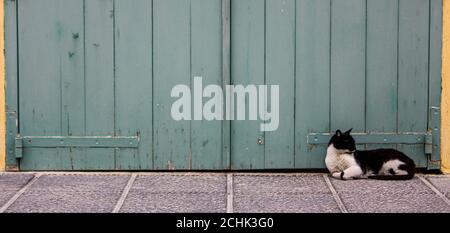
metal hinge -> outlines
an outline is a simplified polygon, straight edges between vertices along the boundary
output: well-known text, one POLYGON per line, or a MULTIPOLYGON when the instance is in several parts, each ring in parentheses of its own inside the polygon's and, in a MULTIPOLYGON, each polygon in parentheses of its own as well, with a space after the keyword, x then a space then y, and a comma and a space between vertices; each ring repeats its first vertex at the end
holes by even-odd
POLYGON ((23 149, 22 140, 20 138, 16 138, 15 143, 15 155, 16 159, 21 159, 22 157, 22 153, 23 149))
MULTIPOLYGON (((423 133, 421 132, 412 132, 410 133, 397 134, 393 133, 358 133, 352 134, 357 144, 410 144, 408 145, 420 144, 424 145, 424 153, 428 159, 432 156, 434 147, 433 140, 436 137, 430 132, 423 133)), ((328 133, 311 133, 307 135, 307 143, 312 145, 317 144, 328 144, 332 134, 328 133)))
POLYGON ((15 142, 15 157, 19 159, 23 157, 22 153, 23 149, 30 148, 138 148, 140 139, 138 136, 17 136, 15 142))
POLYGON ((431 137, 430 142, 426 144, 425 149, 425 153, 427 154, 428 164, 428 169, 440 169, 441 165, 440 150, 440 107, 435 106, 431 106, 429 111, 429 120, 428 122, 429 130, 428 130, 431 135, 431 137))
POLYGON ((6 149, 7 153, 6 166, 6 170, 11 171, 17 171, 18 169, 18 165, 15 148, 16 148, 15 143, 15 139, 18 133, 18 116, 17 112, 12 110, 7 106, 8 111, 6 112, 7 118, 6 127, 7 125, 6 140, 6 149))
POLYGON ((430 133, 428 133, 425 138, 425 154, 430 155, 433 153, 433 135, 430 133))
MULTIPOLYGON (((430 133, 411 132, 413 133, 396 134, 394 133, 356 133, 352 134, 357 144, 410 144, 424 144, 431 143, 432 137, 430 133)), ((307 135, 307 144, 328 144, 332 134, 328 133, 311 133, 307 135)))

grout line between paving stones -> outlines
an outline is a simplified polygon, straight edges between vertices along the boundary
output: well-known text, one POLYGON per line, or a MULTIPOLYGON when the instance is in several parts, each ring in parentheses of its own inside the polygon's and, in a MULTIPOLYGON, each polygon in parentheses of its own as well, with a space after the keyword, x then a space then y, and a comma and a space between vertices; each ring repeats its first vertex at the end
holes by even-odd
POLYGON ((450 174, 427 174, 423 175, 424 177, 429 178, 450 178, 450 174))
POLYGON ((16 192, 14 196, 10 198, 8 202, 3 205, 0 209, 0 213, 4 213, 22 194, 32 185, 41 177, 42 173, 38 173, 34 175, 34 176, 29 182, 18 191, 16 192))
POLYGON ((234 174, 230 173, 228 174, 227 175, 227 195, 226 212, 229 213, 233 213, 233 203, 234 199, 233 192, 233 175, 234 174))
POLYGON ((450 200, 442 193, 430 182, 425 178, 422 176, 418 175, 418 178, 429 188, 435 193, 449 206, 450 206, 450 200))
POLYGON ((135 173, 133 173, 127 183, 127 184, 124 189, 112 212, 113 213, 119 213, 120 210, 123 205, 126 198, 127 197, 130 190, 137 176, 137 174, 135 173))
POLYGON ((348 212, 340 197, 335 189, 332 184, 327 174, 324 174, 323 177, 328 187, 332 194, 334 199, 335 199, 336 203, 338 206, 342 213, 348 213, 348 212))

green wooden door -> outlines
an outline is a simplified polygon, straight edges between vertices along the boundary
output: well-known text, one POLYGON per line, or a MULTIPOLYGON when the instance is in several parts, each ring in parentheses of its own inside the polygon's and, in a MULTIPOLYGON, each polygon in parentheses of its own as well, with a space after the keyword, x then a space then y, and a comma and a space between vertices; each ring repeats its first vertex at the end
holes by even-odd
POLYGON ((330 133, 338 129, 353 129, 358 135, 359 149, 383 147, 398 148, 414 158, 419 167, 436 168, 436 155, 439 151, 438 126, 435 130, 439 103, 435 96, 439 96, 439 49, 441 1, 410 0, 312 0, 248 1, 232 0, 232 34, 231 67, 232 81, 236 83, 275 84, 280 85, 280 125, 277 131, 259 132, 259 122, 249 121, 231 122, 231 168, 244 169, 291 168, 322 168, 330 133), (264 143, 258 144, 257 139, 261 139, 264 143))
MULTIPOLYGON (((353 128, 360 148, 391 147, 400 149, 412 157, 420 167, 435 168, 439 167, 439 122, 442 0, 136 0, 131 2, 115 0, 5 0, 6 33, 8 148, 7 165, 25 170, 172 170, 284 169, 323 168, 328 135, 335 130, 353 128), (171 117, 172 87, 182 84, 192 87, 195 76, 203 76, 203 85, 279 85, 279 126, 276 131, 260 131, 261 120, 208 121, 204 120, 176 121, 171 117)), ((269 100, 266 107, 273 108, 269 100)))
POLYGON ((192 76, 203 76, 205 84, 218 84, 222 83, 221 0, 203 0, 181 1, 171 0, 137 1, 89 0, 46 0, 40 1, 23 0, 19 1, 7 1, 8 9, 17 11, 18 49, 17 57, 19 73, 17 106, 19 122, 18 131, 21 138, 22 157, 19 161, 21 170, 101 170, 178 169, 225 169, 222 151, 221 122, 174 121, 170 116, 170 107, 173 100, 170 96, 170 89, 177 84, 190 84, 192 76))

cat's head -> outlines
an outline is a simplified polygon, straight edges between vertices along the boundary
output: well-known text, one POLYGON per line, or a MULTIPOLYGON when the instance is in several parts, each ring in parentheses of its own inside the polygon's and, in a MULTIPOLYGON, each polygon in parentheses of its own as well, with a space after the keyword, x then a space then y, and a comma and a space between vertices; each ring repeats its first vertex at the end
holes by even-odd
POLYGON ((354 138, 350 135, 352 128, 347 131, 343 133, 338 129, 335 134, 334 134, 330 140, 329 145, 333 144, 333 145, 336 149, 340 150, 345 153, 348 153, 353 152, 356 150, 356 146, 354 138))

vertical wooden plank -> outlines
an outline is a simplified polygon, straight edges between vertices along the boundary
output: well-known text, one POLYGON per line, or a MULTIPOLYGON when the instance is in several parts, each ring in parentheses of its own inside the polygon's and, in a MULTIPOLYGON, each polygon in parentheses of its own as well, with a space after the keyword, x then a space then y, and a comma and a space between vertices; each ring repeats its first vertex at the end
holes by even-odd
MULTIPOLYGON (((222 24, 221 0, 191 0, 191 63, 192 77, 203 77, 203 87, 210 85, 215 85, 222 86, 222 24)), ((222 169, 222 122, 217 120, 210 121, 204 120, 195 120, 191 122, 191 143, 192 153, 189 162, 189 168, 194 169, 222 169)), ((212 98, 203 98, 204 104, 212 98)), ((201 90, 195 90, 195 92, 201 92, 201 90)))
MULTIPOLYGON (((19 55, 20 79, 19 86, 20 132, 22 135, 51 136, 61 134, 61 88, 63 71, 62 68, 62 58, 68 54, 62 54, 60 50, 63 31, 63 27, 62 23, 59 19, 59 12, 60 6, 58 1, 52 0, 45 0, 43 1, 21 1, 18 5, 19 55)), ((53 170, 61 165, 58 163, 60 150, 50 148, 45 150, 46 154, 40 149, 26 151, 20 165, 22 170, 37 169, 43 166, 53 170)))
MULTIPOLYGON (((86 97, 85 95, 86 107, 86 134, 91 136, 108 135, 114 135, 114 87, 115 83, 114 74, 114 36, 113 32, 114 16, 114 5, 113 0, 98 0, 92 1, 85 1, 85 76, 86 97)), ((114 149, 101 149, 87 149, 87 155, 84 161, 80 161, 85 169, 115 169, 114 149)))
POLYGON ((20 101, 19 105, 21 118, 20 127, 21 134, 30 136, 35 135, 61 135, 61 97, 60 92, 62 72, 61 61, 63 54, 60 52, 63 26, 58 18, 59 10, 58 1, 52 0, 46 0, 38 2, 28 0, 22 1, 18 4, 19 26, 19 56, 20 78, 19 91, 20 101), (30 30, 32 24, 34 29, 30 30))
MULTIPOLYGON (((233 85, 260 85, 264 84, 265 42, 265 1, 257 0, 248 0, 244 1, 238 0, 232 0, 231 5, 231 79, 233 85)), ((231 164, 233 169, 261 169, 265 167, 264 150, 264 145, 257 144, 257 140, 261 138, 264 143, 264 133, 260 131, 260 120, 255 121, 245 120, 239 121, 235 120, 231 122, 231 164)), ((246 98, 246 106, 248 106, 248 98, 246 98)))
MULTIPOLYGON (((59 1, 60 6, 59 10, 61 26, 61 46, 59 49, 62 54, 61 59, 61 70, 62 74, 61 79, 61 135, 66 136, 81 136, 85 135, 85 103, 84 99, 85 95, 84 64, 84 17, 84 5, 83 1, 64 0, 66 1, 59 1)), ((55 169, 72 170, 84 169, 78 161, 87 155, 85 148, 58 148, 61 157, 59 159, 62 166, 55 169)))
MULTIPOLYGON (((428 104, 428 62, 429 40, 429 0, 400 0, 399 7, 399 48, 398 106, 398 133, 411 132, 425 132, 427 128, 428 104)), ((415 159, 418 166, 427 166, 427 161, 423 145, 413 145, 415 146, 400 145, 399 149, 415 159)))
MULTIPOLYGON (((366 133, 375 133, 379 132, 386 133, 395 133, 397 122, 397 62, 398 28, 398 1, 386 0, 369 0, 367 3, 367 63, 366 78, 367 82, 366 89, 366 133)), ((367 145, 368 148, 391 147, 395 147, 397 145, 387 144, 381 145, 367 145)))
MULTIPOLYGON (((273 131, 265 132, 265 168, 294 168, 294 136, 295 86, 295 0, 266 0, 266 60, 265 64, 266 74, 266 85, 279 85, 280 94, 279 99, 279 126, 277 130, 273 131)), ((269 89, 268 103, 268 109, 272 109, 269 89)))
MULTIPOLYGON (((226 90, 226 86, 230 84, 231 80, 231 72, 230 68, 231 62, 230 58, 231 48, 231 0, 222 0, 222 90, 226 90)), ((231 147, 230 149, 231 141, 231 125, 230 121, 225 118, 225 112, 223 113, 224 119, 222 122, 222 146, 223 154, 222 152, 223 169, 230 169, 231 165, 231 147)), ((229 102, 229 97, 225 97, 225 102, 229 102)))
POLYGON ((85 134, 84 127, 85 123, 84 112, 84 43, 83 7, 84 9, 83 1, 63 0, 65 1, 57 1, 60 5, 59 12, 59 17, 61 38, 60 53, 62 54, 60 59, 61 65, 61 115, 61 133, 65 136, 81 136, 85 134))
POLYGON ((365 25, 366 19, 366 0, 332 0, 331 7, 331 108, 331 130, 341 129, 345 130, 353 127, 353 132, 360 132, 365 130, 365 55, 366 29, 365 25))
POLYGON ((296 75, 295 118, 296 145, 295 158, 295 168, 320 168, 324 167, 324 158, 326 154, 326 145, 322 146, 309 146, 306 141, 308 133, 321 133, 329 131, 330 120, 329 116, 330 110, 330 6, 330 0, 298 0, 296 7, 296 75))
POLYGON ((17 91, 18 69, 17 59, 18 53, 17 29, 18 25, 17 18, 17 2, 13 0, 5 0, 4 3, 4 12, 5 26, 4 30, 5 38, 5 52, 6 82, 7 89, 6 94, 6 111, 9 112, 18 110, 18 95, 17 91))
POLYGON ((14 154, 15 146, 15 132, 17 131, 16 120, 18 108, 18 64, 17 62, 18 54, 17 27, 18 29, 17 14, 17 1, 7 0, 4 3, 4 14, 5 26, 4 30, 5 36, 5 64, 6 70, 5 74, 6 82, 6 96, 5 94, 6 102, 7 123, 6 150, 6 169, 17 168, 17 162, 14 154))
POLYGON ((138 0, 133 2, 121 1, 115 1, 115 57, 116 83, 115 88, 116 110, 116 135, 123 136, 139 135, 140 139, 139 149, 116 149, 116 154, 117 158, 116 163, 117 169, 150 169, 153 167, 152 160, 152 93, 153 89, 152 84, 152 1, 144 0, 138 0))
POLYGON ((190 153, 190 121, 175 121, 171 116, 171 108, 172 104, 176 99, 170 97, 171 90, 176 85, 190 85, 190 22, 190 1, 180 0, 154 0, 153 5, 154 12, 153 23, 153 44, 154 84, 153 106, 154 112, 154 169, 184 169, 188 168, 190 153))
POLYGON ((443 14, 442 9, 443 4, 442 0, 430 0, 430 36, 429 47, 430 51, 429 60, 429 107, 430 107, 428 119, 428 129, 432 130, 433 150, 431 156, 428 160, 428 164, 427 165, 428 169, 440 169, 440 140, 441 136, 440 125, 440 113, 442 85, 441 86, 442 64, 442 18, 443 14))

